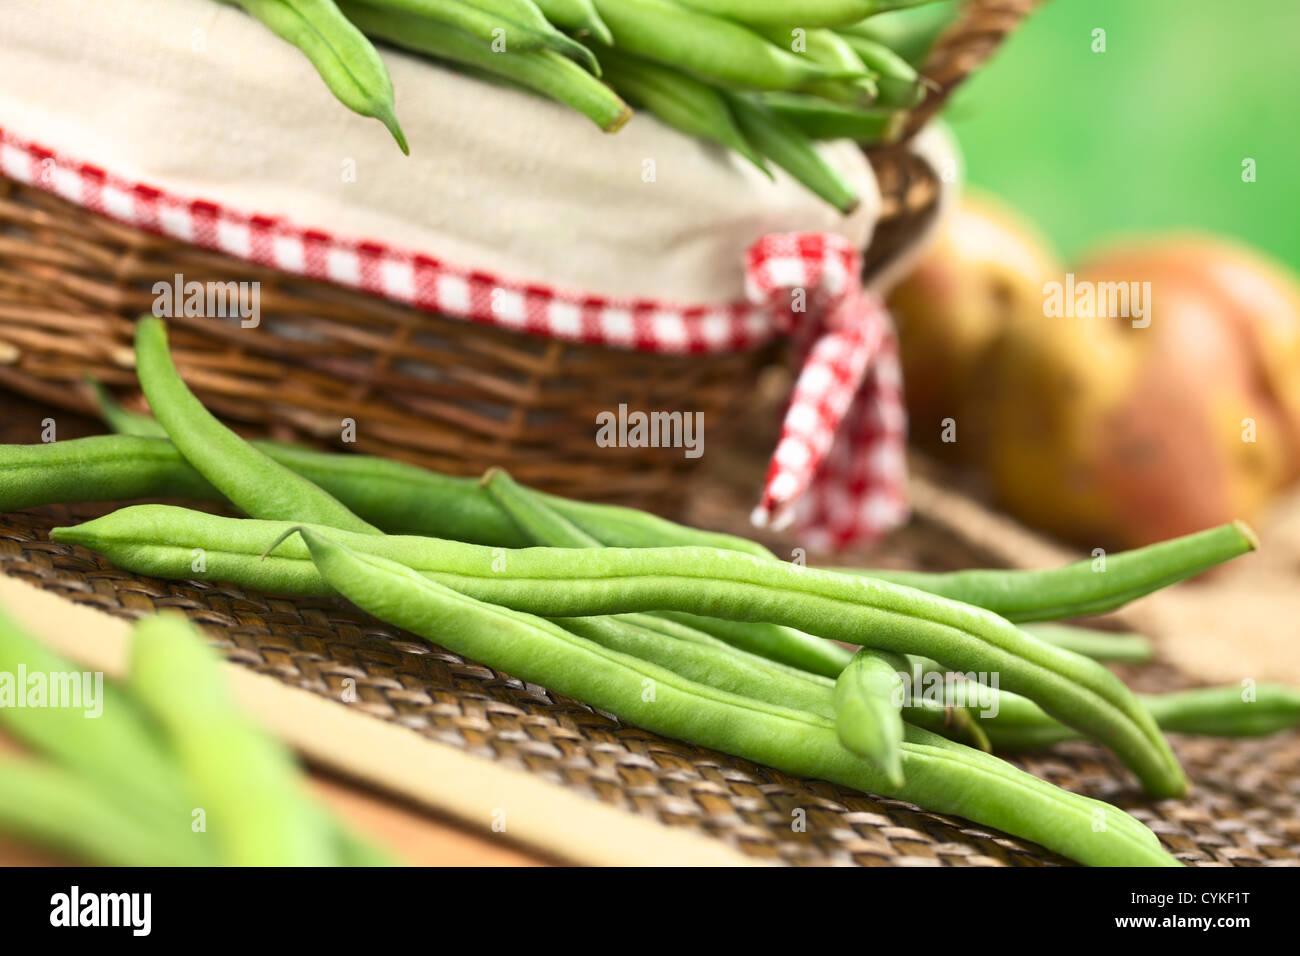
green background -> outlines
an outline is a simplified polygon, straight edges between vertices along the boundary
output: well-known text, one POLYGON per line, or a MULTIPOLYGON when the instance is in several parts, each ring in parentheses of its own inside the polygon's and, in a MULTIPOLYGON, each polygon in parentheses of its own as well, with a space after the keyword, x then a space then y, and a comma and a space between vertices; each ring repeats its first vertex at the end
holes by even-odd
POLYGON ((958 94, 945 115, 961 140, 971 184, 999 194, 1042 227, 1069 261, 1095 242, 1118 235, 1196 228, 1237 236, 1300 269, 1300 0, 1048 0, 958 94), (1242 159, 1256 159, 1256 183, 1242 183, 1242 159), (1092 53, 1094 27, 1106 30, 1106 53, 1092 53))

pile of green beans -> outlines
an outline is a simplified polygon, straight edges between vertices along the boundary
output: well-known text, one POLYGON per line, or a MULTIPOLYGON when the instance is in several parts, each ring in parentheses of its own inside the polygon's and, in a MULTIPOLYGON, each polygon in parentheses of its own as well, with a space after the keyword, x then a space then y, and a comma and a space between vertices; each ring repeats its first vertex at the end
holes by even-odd
MULTIPOLYGON (((0 759, 0 831, 98 864, 134 866, 271 865, 393 865, 392 859, 349 831, 304 792, 298 771, 288 751, 253 728, 228 700, 215 655, 191 625, 179 616, 161 615, 141 620, 131 635, 129 679, 124 685, 105 680, 94 719, 69 706, 0 707, 0 726, 34 754, 0 759), (196 825, 196 809, 204 811, 203 825, 196 825)), ((52 652, 0 611, 0 672, 76 676, 81 669, 52 652)))
MULTIPOLYGON (((246 443, 203 409, 175 372, 161 323, 146 318, 137 329, 137 368, 156 421, 104 403, 105 416, 128 434, 32 447, 0 447, 0 508, 78 499, 89 485, 106 498, 187 495, 230 502, 250 518, 229 518, 162 504, 133 505, 75 527, 54 529, 51 537, 91 548, 128 570, 161 577, 203 578, 288 594, 340 594, 376 616, 456 651, 651 729, 801 774, 890 795, 1006 830, 1088 864, 1175 865, 1148 830, 1119 810, 1066 793, 984 752, 1083 737, 1110 747, 1155 796, 1177 796, 1186 782, 1161 730, 1264 733, 1296 723, 1299 692, 1265 686, 1251 705, 1235 704, 1223 692, 1138 698, 1093 658, 1143 660, 1150 648, 1135 635, 1109 635, 1056 624, 1021 630, 1009 619, 1037 621, 1111 608, 1255 547, 1249 529, 1235 524, 1108 558, 1102 574, 1089 562, 1044 572, 964 572, 946 575, 847 573, 784 563, 751 541, 689 529, 629 509, 590 505, 538 493, 493 470, 478 483, 359 456, 330 455, 275 443, 246 443), (998 679, 993 712, 976 706, 991 698, 935 701, 909 694, 904 679, 952 671, 998 679)), ((204 738, 200 723, 215 722, 220 711, 160 694, 154 701, 173 737, 204 738)), ((283 848, 319 846, 320 821, 307 815, 296 835, 285 822, 283 848)), ((282 764, 258 764, 270 800, 287 790, 282 764)), ((182 657, 154 673, 185 669, 182 657)))
MULTIPOLYGON (((872 34, 869 19, 930 0, 804 0, 798 3, 751 3, 746 0, 224 0, 235 3, 304 53, 331 91, 347 108, 385 123, 405 153, 408 145, 397 121, 391 80, 371 40, 385 42, 537 93, 580 112, 606 132, 616 132, 632 115, 622 96, 681 131, 732 150, 766 172, 770 161, 813 192, 846 214, 858 206, 859 196, 813 146, 815 140, 849 138, 865 144, 889 141, 901 130, 901 112, 915 105, 924 93, 924 80, 905 58, 891 48, 893 33, 872 34)), ((906 31, 897 42, 915 45, 906 31)))
POLYGON ((1118 809, 1057 789, 1001 761, 913 727, 899 748, 904 784, 896 786, 839 743, 833 721, 816 714, 735 694, 682 676, 639 657, 601 647, 542 619, 479 601, 432 581, 399 563, 349 549, 316 530, 300 527, 286 532, 300 534, 318 571, 333 589, 373 615, 528 680, 535 681, 655 731, 765 763, 791 773, 817 777, 906 800, 1006 829, 1090 865, 1178 866, 1148 829, 1118 809))

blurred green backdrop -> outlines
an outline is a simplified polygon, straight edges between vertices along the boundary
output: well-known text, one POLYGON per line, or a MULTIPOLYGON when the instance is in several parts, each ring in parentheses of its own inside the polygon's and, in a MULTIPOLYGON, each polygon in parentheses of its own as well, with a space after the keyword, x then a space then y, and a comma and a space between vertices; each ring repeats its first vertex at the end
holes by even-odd
POLYGON ((1002 196, 1046 230, 1064 256, 1074 257, 1095 241, 1121 233, 1195 227, 1237 236, 1300 269, 1300 3, 1295 0, 1246 0, 1237 4, 1202 0, 1048 0, 954 99, 945 115, 962 142, 972 183, 1002 196), (1106 30, 1106 53, 1092 53, 1093 29, 1106 30), (1242 160, 1256 160, 1256 183, 1242 182, 1242 160))

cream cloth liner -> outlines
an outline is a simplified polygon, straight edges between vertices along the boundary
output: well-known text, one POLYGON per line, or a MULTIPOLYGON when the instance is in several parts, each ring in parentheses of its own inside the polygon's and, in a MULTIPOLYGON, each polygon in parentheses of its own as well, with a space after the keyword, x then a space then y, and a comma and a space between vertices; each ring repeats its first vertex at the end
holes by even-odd
MULTIPOLYGON (((758 865, 755 861, 715 839, 629 814, 523 771, 480 758, 423 737, 405 727, 365 715, 310 692, 296 688, 233 663, 225 663, 225 676, 240 705, 266 728, 316 764, 449 815, 488 835, 499 811, 504 811, 505 836, 567 861, 592 865, 758 865)), ((120 679, 126 672, 130 627, 128 622, 0 573, 0 605, 18 622, 60 654, 86 668, 120 679)))
POLYGON ((824 153, 862 193, 862 207, 845 219, 778 170, 775 184, 734 155, 669 129, 640 113, 618 135, 603 134, 582 116, 549 101, 465 76, 384 47, 412 157, 403 157, 379 123, 355 115, 334 100, 303 56, 242 11, 211 0, 18 0, 6 4, 0 47, 0 125, 21 138, 183 197, 210 200, 242 213, 274 216, 348 240, 372 240, 512 279, 597 295, 709 304, 743 300, 743 253, 754 240, 771 232, 830 231, 866 247, 881 201, 870 166, 851 142, 825 144, 824 153), (654 163, 655 182, 642 181, 647 160, 654 163))

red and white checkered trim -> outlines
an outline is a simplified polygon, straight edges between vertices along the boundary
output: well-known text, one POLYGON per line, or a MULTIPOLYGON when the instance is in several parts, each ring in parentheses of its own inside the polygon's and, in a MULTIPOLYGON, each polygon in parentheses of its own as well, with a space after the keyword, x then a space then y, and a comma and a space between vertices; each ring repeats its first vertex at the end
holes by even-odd
POLYGON ((749 249, 746 292, 752 300, 765 302, 779 325, 803 344, 804 360, 785 415, 781 437, 770 463, 762 498, 752 517, 755 525, 783 527, 796 519, 811 548, 837 548, 878 536, 907 519, 905 421, 896 337, 883 301, 860 286, 861 262, 859 252, 840 236, 820 234, 768 235, 749 249))
POLYGON ((841 546, 877 535, 905 518, 902 393, 892 327, 880 301, 860 288, 860 256, 844 238, 826 233, 765 236, 751 247, 746 266, 746 301, 719 306, 594 296, 534 283, 521 283, 373 241, 360 241, 298 226, 277 217, 243 213, 209 201, 178 196, 143 183, 128 181, 103 169, 20 139, 0 126, 0 173, 14 180, 41 188, 120 222, 283 271, 337 283, 443 315, 576 342, 645 351, 694 354, 749 349, 784 333, 798 336, 807 353, 755 521, 788 520, 801 497, 800 518, 812 544, 841 546))

